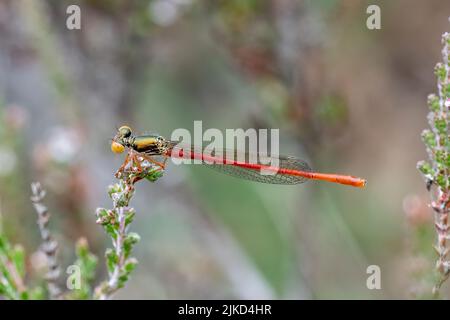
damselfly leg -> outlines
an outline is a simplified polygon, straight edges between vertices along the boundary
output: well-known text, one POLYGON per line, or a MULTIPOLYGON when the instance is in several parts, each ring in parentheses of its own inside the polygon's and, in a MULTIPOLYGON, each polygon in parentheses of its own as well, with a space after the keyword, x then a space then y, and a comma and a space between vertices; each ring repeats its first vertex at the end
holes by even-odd
POLYGON ((115 175, 118 178, 126 177, 131 179, 134 183, 140 180, 145 178, 149 175, 164 170, 166 163, 167 159, 166 157, 162 163, 154 159, 150 156, 137 152, 131 149, 129 149, 127 154, 123 163, 117 171, 115 175))

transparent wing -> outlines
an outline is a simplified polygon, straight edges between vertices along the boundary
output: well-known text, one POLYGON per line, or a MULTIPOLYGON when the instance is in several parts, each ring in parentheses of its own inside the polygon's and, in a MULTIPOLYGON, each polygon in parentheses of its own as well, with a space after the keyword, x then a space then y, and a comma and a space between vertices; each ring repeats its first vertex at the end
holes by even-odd
MULTIPOLYGON (((304 177, 277 173, 269 175, 263 174, 261 170, 250 169, 237 166, 230 164, 210 164, 205 166, 222 173, 239 178, 258 182, 274 184, 284 184, 288 185, 304 183, 307 179, 304 177)), ((279 159, 280 164, 280 168, 290 169, 307 172, 311 172, 311 169, 306 162, 299 159, 291 158, 286 158, 284 159, 279 159)))
POLYGON ((266 156, 260 157, 258 154, 224 149, 219 152, 207 152, 208 156, 213 157, 215 161, 211 161, 211 158, 202 156, 203 149, 196 148, 191 146, 176 145, 174 144, 171 152, 177 152, 184 149, 183 158, 189 158, 192 154, 197 159, 201 159, 202 164, 214 170, 234 177, 258 182, 274 184, 283 184, 287 185, 298 184, 305 182, 307 178, 301 176, 291 175, 286 173, 272 172, 269 175, 267 171, 260 169, 271 164, 276 163, 276 168, 305 172, 310 172, 312 171, 308 164, 303 160, 292 157, 287 157, 283 156, 275 157, 266 156), (250 163, 255 165, 250 168, 243 166, 242 163, 250 163), (262 163, 261 159, 265 160, 262 163))

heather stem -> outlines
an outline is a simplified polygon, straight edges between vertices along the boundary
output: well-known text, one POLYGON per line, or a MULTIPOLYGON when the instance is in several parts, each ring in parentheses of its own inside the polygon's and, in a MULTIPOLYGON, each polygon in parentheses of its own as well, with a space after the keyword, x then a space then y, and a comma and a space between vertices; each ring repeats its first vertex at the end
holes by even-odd
POLYGON ((119 182, 109 187, 109 194, 113 202, 113 209, 98 208, 96 213, 98 218, 97 223, 101 224, 112 240, 113 245, 113 249, 108 249, 105 253, 109 277, 108 280, 100 284, 95 290, 95 298, 102 300, 110 299, 114 293, 125 285, 137 264, 137 260, 130 256, 133 248, 140 238, 136 233, 128 232, 128 228, 132 222, 135 215, 135 210, 128 206, 135 192, 134 184, 141 180, 146 180, 154 182, 162 176, 163 170, 159 167, 134 154, 132 149, 125 161, 116 174, 119 182))
POLYGON ((36 182, 31 184, 32 194, 31 199, 38 216, 37 221, 43 243, 42 241, 41 249, 46 256, 48 270, 45 278, 47 282, 47 286, 50 297, 50 299, 60 299, 62 292, 58 284, 58 279, 60 275, 60 268, 57 259, 57 253, 58 243, 53 239, 48 228, 47 229, 50 216, 48 209, 42 202, 46 194, 45 190, 41 187, 40 183, 36 182))
MULTIPOLYGON (((116 240, 113 244, 118 261, 110 278, 108 282, 109 288, 109 294, 114 293, 118 289, 119 279, 120 272, 123 267, 125 258, 123 251, 124 239, 126 235, 125 226, 125 218, 124 209, 125 208, 121 207, 116 210, 119 222, 119 227, 116 240)), ((100 298, 105 299, 109 297, 106 296, 106 295, 100 298)))
POLYGON ((437 240, 434 247, 438 255, 436 263, 436 268, 438 272, 438 279, 433 289, 433 294, 438 295, 441 286, 448 278, 450 274, 450 263, 447 257, 450 250, 448 241, 450 238, 450 226, 449 215, 450 209, 448 205, 450 197, 450 190, 449 186, 450 178, 450 145, 449 130, 450 84, 449 78, 450 74, 449 61, 449 56, 450 34, 445 32, 442 37, 443 48, 442 53, 443 62, 436 65, 435 72, 437 79, 438 96, 431 94, 428 98, 428 105, 430 109, 428 117, 431 130, 424 130, 422 134, 422 138, 426 146, 429 157, 429 162, 422 161, 418 163, 418 168, 424 175, 427 180, 427 187, 431 194, 432 199, 431 206, 434 211, 434 222, 437 235, 437 240))
POLYGON ((139 237, 136 233, 128 232, 128 227, 132 221, 135 213, 133 208, 127 207, 134 193, 134 186, 127 180, 120 180, 120 182, 110 187, 109 193, 113 201, 113 209, 109 210, 102 208, 97 209, 97 223, 101 224, 112 240, 113 249, 108 249, 106 253, 106 257, 109 276, 109 279, 98 286, 95 291, 95 298, 102 300, 111 299, 113 295, 116 291, 124 286, 130 275, 137 263, 136 259, 129 257, 133 246, 139 241, 139 237))

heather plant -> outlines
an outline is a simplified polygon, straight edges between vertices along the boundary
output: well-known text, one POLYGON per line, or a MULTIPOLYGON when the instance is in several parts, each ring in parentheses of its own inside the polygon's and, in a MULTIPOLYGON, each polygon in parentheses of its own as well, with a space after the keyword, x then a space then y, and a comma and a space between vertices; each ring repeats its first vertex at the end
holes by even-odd
POLYGON ((422 138, 426 146, 427 152, 429 157, 428 161, 419 161, 418 168, 425 177, 427 186, 431 196, 431 201, 430 205, 434 212, 434 222, 437 238, 434 247, 437 254, 436 268, 437 272, 437 278, 433 290, 434 295, 438 295, 441 286, 448 278, 450 274, 450 261, 448 257, 450 249, 450 223, 449 219, 450 207, 449 203, 450 199, 450 148, 449 125, 450 89, 450 67, 449 63, 450 43, 450 33, 445 32, 442 36, 442 61, 437 64, 435 68, 435 74, 437 78, 437 88, 438 94, 430 94, 428 97, 428 106, 430 111, 428 115, 428 119, 430 127, 422 132, 422 138))
POLYGON ((67 289, 62 289, 61 268, 58 261, 58 243, 51 233, 48 227, 50 216, 48 208, 43 203, 46 193, 39 183, 32 183, 31 188, 32 193, 31 200, 37 214, 37 223, 39 227, 42 243, 39 250, 45 257, 46 264, 45 285, 38 285, 32 288, 28 287, 25 282, 26 277, 26 257, 23 247, 19 245, 12 245, 8 240, 0 227, 0 298, 17 300, 26 299, 110 299, 117 291, 125 286, 138 262, 132 255, 133 248, 140 238, 138 234, 128 231, 135 217, 135 209, 129 206, 135 191, 135 182, 144 179, 154 182, 162 176, 162 170, 147 163, 145 172, 140 171, 132 164, 126 171, 116 175, 119 179, 118 183, 109 186, 108 192, 113 204, 111 209, 100 208, 96 210, 97 224, 101 225, 112 242, 113 248, 108 248, 105 253, 105 257, 108 277, 94 288, 93 284, 96 273, 98 258, 90 252, 88 243, 85 238, 79 239, 75 245, 76 261, 66 269, 71 274, 66 281, 67 289))

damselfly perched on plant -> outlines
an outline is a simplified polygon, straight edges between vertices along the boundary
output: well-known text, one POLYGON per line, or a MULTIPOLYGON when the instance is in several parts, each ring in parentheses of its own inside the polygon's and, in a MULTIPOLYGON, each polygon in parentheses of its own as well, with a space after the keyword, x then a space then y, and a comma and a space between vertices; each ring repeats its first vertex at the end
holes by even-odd
POLYGON ((195 160, 212 168, 232 176, 258 182, 289 185, 302 183, 308 180, 320 180, 357 187, 364 187, 366 183, 365 179, 348 175, 332 174, 313 172, 310 167, 305 161, 292 157, 282 156, 272 157, 260 154, 252 154, 247 152, 235 150, 211 150, 207 152, 202 148, 183 144, 176 141, 170 141, 161 136, 148 134, 144 135, 134 135, 130 127, 122 125, 112 140, 111 149, 114 153, 121 153, 128 149, 128 153, 124 162, 116 173, 119 178, 127 175, 139 180, 145 178, 154 180, 164 171, 168 158, 195 160), (271 164, 276 162, 276 166, 271 164))

